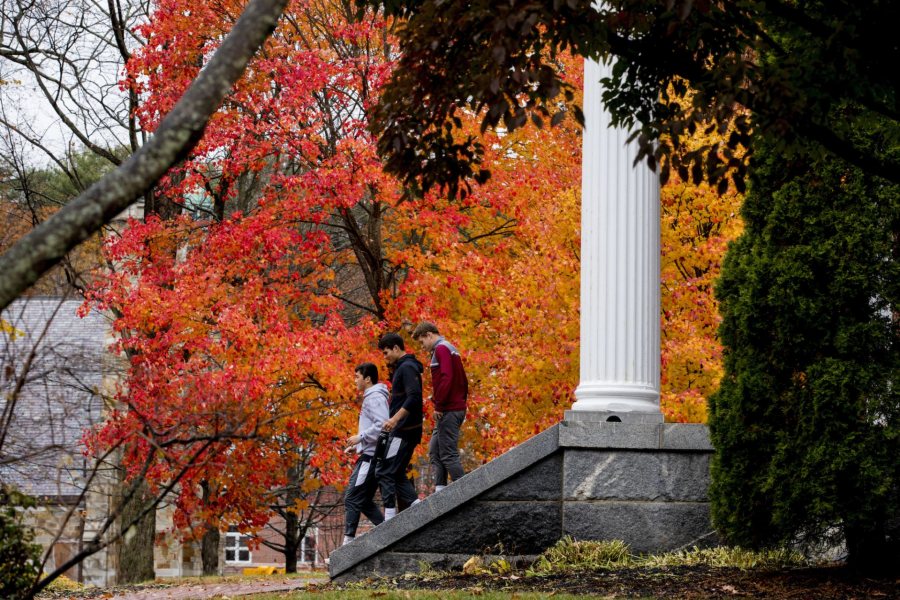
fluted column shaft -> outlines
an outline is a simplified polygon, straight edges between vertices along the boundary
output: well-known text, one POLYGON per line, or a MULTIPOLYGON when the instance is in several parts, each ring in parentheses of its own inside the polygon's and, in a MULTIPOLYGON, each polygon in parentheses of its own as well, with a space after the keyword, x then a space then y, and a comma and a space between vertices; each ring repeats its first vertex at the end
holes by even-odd
POLYGON ((586 122, 583 141, 582 186, 580 381, 572 410, 638 415, 660 415, 659 400, 660 346, 659 321, 660 280, 659 276, 660 230, 658 176, 643 162, 633 167, 637 150, 636 143, 626 144, 628 131, 609 127, 611 117, 602 104, 600 79, 608 75, 612 67, 588 60, 585 64, 584 110, 586 122))

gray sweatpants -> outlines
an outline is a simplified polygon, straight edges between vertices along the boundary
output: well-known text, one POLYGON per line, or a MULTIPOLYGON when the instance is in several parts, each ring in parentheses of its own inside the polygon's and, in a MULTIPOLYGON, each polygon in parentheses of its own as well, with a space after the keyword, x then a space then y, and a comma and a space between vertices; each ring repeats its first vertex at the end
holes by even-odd
POLYGON ((464 472, 460 459, 458 448, 460 429, 465 418, 466 410, 444 412, 441 418, 436 419, 436 423, 429 446, 429 453, 435 485, 447 485, 448 475, 455 481, 464 476, 464 472))

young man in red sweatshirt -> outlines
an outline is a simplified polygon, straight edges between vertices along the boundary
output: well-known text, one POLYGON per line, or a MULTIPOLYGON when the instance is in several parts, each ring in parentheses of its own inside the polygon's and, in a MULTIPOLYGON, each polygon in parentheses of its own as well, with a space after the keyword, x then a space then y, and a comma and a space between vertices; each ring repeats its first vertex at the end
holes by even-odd
POLYGON ((413 333, 413 338, 422 344, 424 349, 432 353, 430 363, 432 379, 435 426, 429 447, 430 461, 432 465, 436 492, 447 486, 449 476, 454 482, 465 474, 460 460, 458 445, 461 426, 465 418, 467 403, 468 383, 459 351, 442 337, 434 324, 429 322, 419 323, 413 333))

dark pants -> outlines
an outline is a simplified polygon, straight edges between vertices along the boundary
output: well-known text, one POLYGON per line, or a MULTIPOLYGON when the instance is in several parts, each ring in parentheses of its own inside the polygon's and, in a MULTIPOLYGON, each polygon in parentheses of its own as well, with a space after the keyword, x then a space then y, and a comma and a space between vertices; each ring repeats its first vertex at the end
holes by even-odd
POLYGON ((418 498, 414 485, 407 475, 407 468, 411 460, 416 447, 421 440, 421 428, 416 436, 392 436, 389 440, 385 457, 380 463, 377 470, 378 481, 381 491, 384 507, 389 508, 399 507, 401 510, 410 505, 418 498))
POLYGON ((429 453, 435 485, 446 485, 448 481, 448 473, 454 482, 465 474, 459 457, 458 444, 461 426, 465 418, 466 410, 446 412, 437 420, 429 446, 429 453))
POLYGON ((345 511, 345 535, 351 537, 355 536, 361 512, 375 525, 382 523, 384 519, 382 513, 373 500, 377 485, 377 481, 373 457, 364 454, 359 456, 350 478, 344 497, 345 511))

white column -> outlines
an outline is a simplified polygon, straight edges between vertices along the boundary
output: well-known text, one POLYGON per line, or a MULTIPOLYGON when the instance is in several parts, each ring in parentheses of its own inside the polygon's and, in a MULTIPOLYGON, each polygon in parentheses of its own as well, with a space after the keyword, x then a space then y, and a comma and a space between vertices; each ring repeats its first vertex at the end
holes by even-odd
POLYGON ((602 104, 600 79, 609 75, 612 67, 587 60, 585 64, 584 93, 585 130, 583 144, 582 185, 580 382, 575 394, 577 399, 566 418, 590 418, 586 413, 599 413, 603 420, 662 422, 659 404, 660 341, 659 326, 659 278, 660 229, 658 176, 643 162, 633 167, 638 145, 626 143, 628 131, 609 127, 610 116, 602 104))

